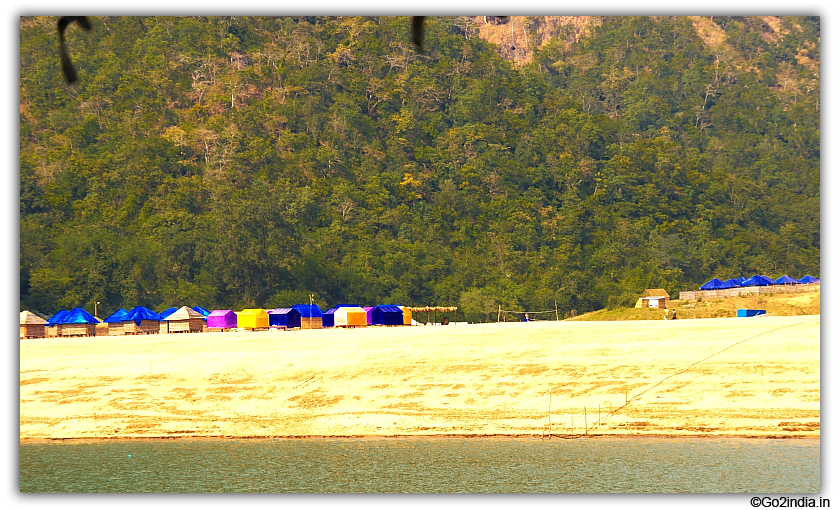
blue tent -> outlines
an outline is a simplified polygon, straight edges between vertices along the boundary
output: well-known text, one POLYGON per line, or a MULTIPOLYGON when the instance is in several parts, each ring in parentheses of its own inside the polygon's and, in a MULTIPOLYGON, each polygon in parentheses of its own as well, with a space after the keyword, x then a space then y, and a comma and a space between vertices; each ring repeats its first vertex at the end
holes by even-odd
POLYGON ((723 283, 720 279, 716 278, 714 278, 708 282, 702 286, 701 285, 701 290, 714 290, 719 289, 721 284, 723 283))
POLYGON ((97 324, 101 322, 82 308, 76 308, 70 311, 57 322, 59 324, 97 324))
POLYGON ((309 305, 305 304, 297 304, 292 307, 300 313, 301 317, 314 318, 319 317, 323 317, 323 313, 319 306, 316 304, 309 305))
POLYGON ((103 322, 108 323, 119 323, 124 322, 128 320, 126 317, 131 313, 126 310, 121 308, 119 309, 104 320, 103 322))
POLYGON ((301 327, 301 313, 297 310, 293 308, 277 308, 279 309, 272 310, 268 312, 269 318, 269 326, 280 327, 284 327, 288 329, 301 327))
POLYGON ((801 279, 800 278, 800 282, 804 284, 811 283, 820 283, 820 279, 814 277, 810 275, 807 275, 801 279))
POLYGON ((799 284, 802 283, 798 280, 788 276, 789 275, 784 275, 776 280, 777 284, 799 284))
POLYGON ((210 311, 204 308, 199 306, 196 306, 192 308, 192 309, 200 313, 205 316, 205 318, 210 315, 210 311))
POLYGON ((66 310, 63 310, 58 312, 48 319, 48 325, 51 327, 62 323, 63 318, 70 312, 66 310))
POLYGON ((373 309, 373 325, 404 325, 403 312, 397 305, 379 305, 373 309))
POLYGON ((719 289, 724 289, 737 288, 741 286, 737 279, 731 279, 722 283, 719 287, 719 289))
POLYGON ((323 317, 322 321, 323 323, 323 327, 334 327, 334 314, 338 306, 323 312, 323 317))
POLYGON ((752 286, 767 286, 775 284, 775 280, 770 279, 766 277, 760 275, 756 275, 748 279, 744 282, 742 284, 743 287, 752 286))
POLYGON ((747 279, 748 278, 742 277, 738 277, 740 278, 737 278, 738 283, 742 286, 747 279))
POLYGON ((137 306, 129 312, 125 318, 126 322, 131 320, 135 321, 139 325, 144 320, 160 321, 161 319, 160 315, 153 311, 145 307, 137 306))
POLYGON ((177 307, 173 307, 159 313, 160 319, 161 320, 166 320, 167 317, 178 310, 179 308, 177 307))

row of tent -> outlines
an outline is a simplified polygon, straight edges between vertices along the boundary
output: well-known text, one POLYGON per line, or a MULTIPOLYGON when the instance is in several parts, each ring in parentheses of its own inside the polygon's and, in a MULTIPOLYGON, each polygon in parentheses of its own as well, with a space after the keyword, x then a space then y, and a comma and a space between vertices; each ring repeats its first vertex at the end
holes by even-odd
POLYGON ((381 305, 374 307, 363 307, 356 305, 341 304, 322 313, 319 305, 295 305, 289 308, 278 308, 273 310, 247 309, 237 313, 231 310, 215 310, 207 316, 207 328, 225 329, 240 328, 250 328, 254 329, 275 327, 289 329, 299 328, 306 329, 326 327, 361 327, 373 325, 395 326, 412 324, 411 311, 406 307, 399 305, 381 305))
POLYGON ((280 327, 288 329, 298 328, 302 329, 339 326, 398 325, 411 325, 411 311, 406 307, 399 305, 381 305, 374 307, 340 304, 324 313, 317 304, 300 304, 287 308, 279 308, 272 310, 248 309, 238 312, 231 310, 218 310, 210 311, 201 307, 174 307, 159 313, 139 305, 131 310, 120 309, 101 321, 82 308, 60 311, 46 321, 46 325, 50 326, 74 324, 98 324, 102 322, 110 324, 124 324, 134 322, 139 326, 146 321, 164 321, 173 322, 200 319, 205 320, 208 328, 230 329, 235 328, 259 328, 280 327))
POLYGON ((798 280, 787 275, 785 275, 775 280, 767 276, 761 275, 756 275, 748 279, 743 277, 725 281, 715 278, 701 286, 700 290, 719 290, 742 287, 778 285, 800 284, 819 283, 821 279, 808 275, 798 280))

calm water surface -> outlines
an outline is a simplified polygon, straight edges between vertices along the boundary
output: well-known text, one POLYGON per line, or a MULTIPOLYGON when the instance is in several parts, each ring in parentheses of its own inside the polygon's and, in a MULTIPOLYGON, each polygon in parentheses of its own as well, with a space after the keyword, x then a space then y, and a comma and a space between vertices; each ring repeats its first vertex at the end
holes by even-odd
POLYGON ((675 492, 814 493, 820 490, 820 440, 724 439, 594 439, 554 440, 502 438, 390 438, 374 439, 127 440, 27 443, 20 445, 20 492, 269 492, 343 492, 412 493, 445 492, 588 493, 675 492))

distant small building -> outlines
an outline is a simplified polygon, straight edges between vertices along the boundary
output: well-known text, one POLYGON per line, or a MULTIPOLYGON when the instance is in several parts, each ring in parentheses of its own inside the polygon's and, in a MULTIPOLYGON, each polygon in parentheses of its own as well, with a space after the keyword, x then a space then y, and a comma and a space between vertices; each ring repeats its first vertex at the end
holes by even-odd
POLYGON ((644 292, 642 297, 637 302, 637 307, 642 308, 655 308, 666 309, 671 307, 671 302, 669 294, 663 289, 646 289, 644 292))
POLYGON ((44 319, 33 313, 28 311, 20 312, 20 339, 38 338, 42 338, 46 337, 46 325, 49 323, 44 319))
POLYGON ((172 313, 160 322, 162 326, 165 321, 168 333, 183 332, 203 332, 206 328, 206 318, 205 316, 189 307, 183 306, 172 313))

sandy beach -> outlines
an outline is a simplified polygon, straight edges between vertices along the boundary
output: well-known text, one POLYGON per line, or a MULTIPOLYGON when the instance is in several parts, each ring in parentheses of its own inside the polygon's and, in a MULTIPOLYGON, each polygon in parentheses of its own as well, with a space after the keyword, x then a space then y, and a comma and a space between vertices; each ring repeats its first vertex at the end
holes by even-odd
POLYGON ((661 435, 773 437, 820 437, 820 316, 662 321, 512 323, 262 332, 206 333, 67 339, 20 340, 20 440, 87 438, 361 436, 442 435, 546 435, 661 435))

